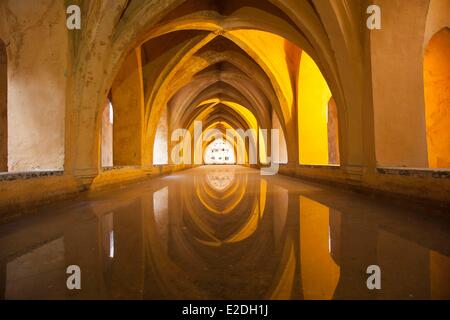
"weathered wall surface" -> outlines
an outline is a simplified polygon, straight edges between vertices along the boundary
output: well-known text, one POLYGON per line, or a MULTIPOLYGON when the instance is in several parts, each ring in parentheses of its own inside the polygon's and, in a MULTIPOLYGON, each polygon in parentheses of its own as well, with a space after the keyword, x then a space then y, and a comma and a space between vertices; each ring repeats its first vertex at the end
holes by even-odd
POLYGON ((7 135, 7 61, 6 46, 4 42, 0 39, 0 172, 4 172, 7 171, 7 146, 8 142, 7 135))
POLYGON ((445 28, 434 36, 431 40, 425 52, 424 65, 424 76, 426 115, 428 154, 429 164, 430 168, 450 168, 450 68, 449 64, 450 54, 450 28, 445 28))
POLYGON ((422 78, 422 50, 428 1, 416 0, 409 1, 407 6, 403 0, 376 0, 376 4, 380 5, 382 14, 382 23, 381 30, 374 30, 371 34, 373 94, 375 128, 376 156, 378 166, 403 167, 416 167, 423 168, 428 166, 425 123, 423 83, 422 78))
POLYGON ((336 165, 340 163, 339 144, 339 137, 338 116, 337 107, 334 98, 331 98, 328 104, 328 115, 327 119, 328 125, 327 123, 328 131, 328 154, 329 164, 333 164, 336 165))
POLYGON ((72 177, 63 175, 59 173, 54 175, 26 178, 21 178, 11 181, 0 180, 0 223, 4 220, 11 219, 14 215, 22 213, 22 211, 32 212, 39 205, 50 203, 78 195, 81 190, 80 184, 72 177))
POLYGON ((0 14, 3 20, 0 25, 0 36, 7 45, 8 61, 8 165, 9 171, 24 171, 50 169, 62 169, 64 161, 64 136, 66 67, 68 49, 66 21, 66 9, 63 1, 45 0, 30 1, 26 0, 6 0, 0 2, 0 14))

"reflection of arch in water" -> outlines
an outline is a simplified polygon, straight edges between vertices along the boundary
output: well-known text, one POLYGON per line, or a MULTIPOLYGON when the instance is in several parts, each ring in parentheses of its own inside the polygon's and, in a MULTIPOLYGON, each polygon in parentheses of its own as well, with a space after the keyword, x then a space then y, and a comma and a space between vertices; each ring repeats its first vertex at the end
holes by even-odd
MULTIPOLYGON (((233 272, 238 272, 243 279, 257 275, 263 277, 263 281, 252 281, 247 284, 244 290, 232 293, 234 298, 269 298, 274 299, 291 298, 299 279, 297 272, 298 253, 294 243, 298 238, 294 229, 281 226, 282 233, 278 238, 272 237, 267 237, 267 231, 271 229, 273 220, 278 218, 279 212, 275 212, 272 203, 275 197, 270 196, 270 191, 266 198, 260 199, 257 195, 257 191, 247 198, 243 198, 242 202, 247 202, 250 206, 235 209, 240 210, 250 207, 255 210, 254 215, 261 217, 255 226, 255 230, 264 230, 264 232, 252 232, 252 227, 245 224, 239 231, 245 230, 223 240, 218 238, 214 241, 205 241, 204 235, 200 234, 198 226, 192 226, 193 221, 192 214, 198 213, 192 211, 183 204, 183 222, 170 224, 170 254, 161 246, 157 222, 146 223, 146 269, 145 286, 146 298, 184 298, 188 299, 225 298, 220 291, 203 285, 212 282, 233 288, 234 282, 218 278, 217 273, 220 269, 222 253, 227 257, 226 262, 235 259, 233 272), (281 242, 274 247, 273 241, 281 242), (251 264, 255 267, 248 268, 251 264), (209 271, 205 272, 206 267, 209 271)), ((266 182, 255 181, 246 186, 258 187, 268 191, 269 187, 266 182)), ((197 219, 204 221, 207 216, 227 219, 230 216, 204 215, 198 214, 197 219)), ((176 190, 184 203, 187 199, 183 195, 187 193, 188 188, 176 190)), ((206 221, 206 227, 213 229, 206 221)), ((170 203, 178 201, 171 198, 170 203)), ((281 219, 286 223, 290 223, 285 219, 281 219)), ((286 212, 281 214, 285 216, 286 212)))
POLYGON ((206 174, 206 181, 210 187, 219 192, 222 192, 231 186, 234 180, 235 175, 234 174, 234 170, 228 170, 225 168, 221 167, 214 170, 208 171, 206 174))
MULTIPOLYGON (((194 182, 194 188, 197 198, 198 199, 194 199, 187 197, 186 201, 195 201, 198 206, 197 210, 207 210, 212 213, 220 215, 227 214, 233 211, 236 207, 241 202, 245 195, 249 183, 247 174, 244 176, 240 176, 239 179, 235 179, 230 185, 222 191, 218 190, 210 185, 207 177, 195 177, 194 182)), ((230 168, 228 172, 233 172, 233 177, 235 168, 230 168)))
POLYGON ((244 176, 232 183, 230 187, 223 192, 218 192, 207 183, 208 178, 201 178, 195 179, 195 188, 197 197, 188 196, 186 192, 183 196, 183 205, 188 223, 188 225, 196 230, 195 234, 200 234, 196 239, 206 245, 217 246, 226 243, 233 243, 241 241, 250 237, 256 230, 260 221, 263 217, 266 205, 267 183, 263 178, 262 182, 249 180, 247 176, 244 176), (219 235, 215 232, 213 225, 220 220, 222 224, 226 218, 233 222, 234 226, 226 233, 219 235), (259 188, 261 193, 248 193, 246 190, 259 188))
MULTIPOLYGON (((104 282, 99 285, 115 297, 126 292, 136 298, 153 299, 201 299, 224 298, 221 294, 204 286, 204 276, 199 274, 216 262, 220 264, 220 258, 223 252, 240 266, 234 270, 243 280, 260 274, 264 279, 264 285, 257 281, 251 281, 246 288, 245 293, 234 291, 233 295, 225 298, 266 299, 291 298, 300 291, 296 289, 299 282, 298 265, 298 252, 293 243, 298 237, 293 229, 282 225, 289 225, 293 222, 285 219, 287 207, 273 207, 274 196, 270 184, 257 180, 246 184, 249 189, 262 188, 267 190, 267 197, 263 199, 254 196, 258 193, 253 191, 251 206, 260 209, 260 218, 256 227, 256 231, 240 241, 229 242, 203 243, 193 237, 195 231, 185 223, 186 212, 183 202, 185 193, 189 190, 193 191, 193 183, 182 189, 174 188, 165 180, 160 184, 152 186, 153 197, 147 188, 135 198, 136 191, 119 194, 114 203, 101 201, 91 205, 100 223, 99 250, 105 245, 99 253, 108 262, 100 268, 96 268, 95 272, 102 271, 104 282), (123 267, 131 261, 127 258, 129 253, 143 262, 133 262, 133 282, 129 285, 123 282, 123 267), (273 226, 273 220, 279 219, 281 213, 282 219, 278 222, 282 231, 278 237, 266 236, 273 226), (112 227, 114 228, 115 246, 114 259, 109 259, 112 227), (115 216, 112 226, 110 216, 100 224, 102 217, 113 211, 115 216)), ((208 279, 220 282, 217 272, 208 279)), ((214 217, 227 219, 231 216, 208 215, 214 217)), ((229 282, 231 289, 234 282, 229 282)), ((244 206, 238 210, 244 211, 244 206)), ((228 265, 224 265, 226 271, 228 265)))

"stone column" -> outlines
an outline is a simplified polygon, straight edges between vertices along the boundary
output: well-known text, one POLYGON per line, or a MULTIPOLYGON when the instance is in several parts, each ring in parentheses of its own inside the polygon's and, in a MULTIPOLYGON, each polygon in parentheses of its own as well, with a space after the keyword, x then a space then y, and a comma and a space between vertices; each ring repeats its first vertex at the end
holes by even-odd
POLYGON ((144 103, 140 49, 138 48, 127 56, 112 86, 112 103, 114 111, 113 144, 114 161, 115 165, 124 166, 141 166, 142 162, 143 148, 143 129, 144 103))

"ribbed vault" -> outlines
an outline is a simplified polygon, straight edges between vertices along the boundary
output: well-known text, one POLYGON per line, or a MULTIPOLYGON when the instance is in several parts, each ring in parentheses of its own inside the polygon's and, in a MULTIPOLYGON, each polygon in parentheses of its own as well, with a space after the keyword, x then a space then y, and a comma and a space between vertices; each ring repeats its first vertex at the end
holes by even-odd
POLYGON ((188 127, 200 114, 207 123, 209 118, 228 123, 231 127, 246 124, 245 117, 231 107, 230 103, 242 106, 253 114, 259 128, 272 128, 273 116, 277 117, 286 140, 289 162, 297 164, 298 154, 296 104, 299 58, 303 49, 314 59, 328 83, 338 107, 341 147, 341 161, 345 163, 358 162, 362 155, 362 142, 359 135, 350 132, 360 130, 361 91, 354 79, 361 76, 361 49, 356 45, 361 41, 352 41, 362 35, 352 33, 350 26, 356 21, 361 8, 349 1, 300 1, 280 0, 262 1, 176 0, 159 2, 122 1, 113 7, 103 4, 92 5, 87 1, 82 1, 84 8, 90 13, 84 21, 84 31, 71 39, 72 45, 80 50, 73 63, 73 90, 82 94, 71 95, 68 102, 71 112, 78 114, 77 120, 71 123, 67 134, 75 137, 66 157, 66 169, 72 168, 79 177, 96 175, 99 165, 98 152, 101 121, 101 108, 117 75, 127 76, 122 66, 128 59, 137 57, 140 79, 136 86, 142 87, 142 102, 138 114, 142 114, 142 137, 139 141, 141 150, 140 164, 144 167, 152 166, 152 148, 157 126, 164 107, 169 112, 169 128, 188 127), (93 82, 86 74, 103 78, 93 82))

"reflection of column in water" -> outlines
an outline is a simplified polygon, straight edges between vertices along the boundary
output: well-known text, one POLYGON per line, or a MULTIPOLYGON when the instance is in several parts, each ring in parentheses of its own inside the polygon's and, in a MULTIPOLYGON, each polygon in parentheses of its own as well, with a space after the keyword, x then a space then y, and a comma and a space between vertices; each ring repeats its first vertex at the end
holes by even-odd
POLYGON ((331 256, 337 265, 340 265, 341 251, 341 225, 342 213, 332 208, 329 208, 329 237, 330 241, 329 250, 331 256))
POLYGON ((383 299, 429 299, 430 285, 429 267, 430 263, 429 258, 429 250, 415 243, 400 237, 390 232, 385 231, 381 229, 378 234, 377 250, 378 258, 378 264, 381 269, 382 289, 379 293, 383 299))
POLYGON ((118 299, 125 297, 132 299, 141 299, 142 295, 144 264, 144 249, 143 245, 144 227, 144 216, 145 205, 140 197, 125 206, 114 211, 114 266, 111 277, 111 291, 110 289, 111 298, 118 299))
MULTIPOLYGON (((69 265, 78 265, 82 273, 82 290, 72 290, 66 294, 72 298, 87 299, 96 296, 102 297, 102 290, 104 283, 103 271, 101 267, 101 258, 104 254, 101 242, 102 240, 101 236, 100 221, 95 214, 93 208, 83 208, 81 213, 64 231, 65 255, 66 267, 69 265)), ((109 243, 106 252, 109 253, 109 243)))
POLYGON ((277 196, 272 197, 273 201, 273 219, 274 235, 275 245, 278 246, 282 245, 280 241, 282 234, 285 228, 288 206, 288 196, 289 198, 288 190, 277 186, 273 186, 274 194, 277 196))
POLYGON ((295 223, 291 220, 288 221, 288 217, 292 218, 292 214, 288 216, 288 210, 293 208, 288 205, 293 204, 289 199, 289 195, 288 190, 275 185, 269 184, 267 197, 268 209, 272 214, 271 220, 272 224, 274 247, 274 253, 278 258, 277 262, 278 266, 273 281, 272 288, 266 294, 265 298, 273 300, 277 300, 298 299, 299 287, 298 275, 299 271, 298 264, 296 239, 294 230, 296 230, 295 223))
POLYGON ((114 231, 113 230, 111 231, 110 232, 109 238, 110 244, 109 257, 112 258, 114 257, 114 231))
POLYGON ((114 239, 113 222, 114 214, 113 212, 102 215, 100 219, 100 225, 102 242, 103 254, 105 257, 112 258, 114 257, 114 239))
MULTIPOLYGON (((349 211, 341 213, 340 224, 340 234, 339 238, 340 246, 339 255, 333 252, 332 255, 339 264, 341 268, 341 276, 339 284, 334 297, 336 299, 376 299, 378 294, 378 290, 368 290, 366 283, 368 276, 366 272, 368 266, 377 264, 377 241, 378 225, 368 222, 368 218, 359 210, 349 211)), ((333 249, 333 240, 332 242, 332 251, 333 249)))
POLYGON ((169 187, 165 187, 153 193, 153 208, 154 216, 157 227, 158 233, 160 237, 161 241, 160 242, 166 253, 168 248, 168 210, 169 202, 168 204, 169 191, 169 187))

